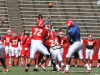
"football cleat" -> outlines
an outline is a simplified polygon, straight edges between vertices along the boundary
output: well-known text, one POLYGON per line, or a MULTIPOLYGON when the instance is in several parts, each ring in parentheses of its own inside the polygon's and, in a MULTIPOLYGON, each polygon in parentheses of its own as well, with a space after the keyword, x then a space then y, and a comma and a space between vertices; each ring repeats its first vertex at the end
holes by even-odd
POLYGON ((67 70, 63 71, 66 73, 69 73, 69 71, 67 70))
POLYGON ((45 72, 45 66, 44 65, 40 63, 39 65, 45 72))
POLYGON ((7 72, 10 71, 6 68, 4 68, 3 72, 7 72))
POLYGON ((33 71, 38 71, 38 69, 34 68, 33 71))
POLYGON ((25 72, 28 72, 28 67, 25 67, 25 72))
POLYGON ((87 70, 86 74, 90 73, 92 70, 87 70))

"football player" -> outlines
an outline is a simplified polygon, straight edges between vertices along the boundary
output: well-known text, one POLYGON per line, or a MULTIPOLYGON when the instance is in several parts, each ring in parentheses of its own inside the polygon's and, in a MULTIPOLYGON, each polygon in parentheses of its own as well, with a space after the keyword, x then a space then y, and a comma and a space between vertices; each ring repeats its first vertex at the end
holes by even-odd
POLYGON ((60 38, 59 37, 54 35, 55 36, 51 38, 46 41, 46 46, 49 47, 50 52, 51 56, 52 59, 54 64, 56 65, 57 71, 61 71, 63 69, 60 69, 63 68, 64 68, 64 64, 61 64, 61 66, 62 67, 60 68, 59 64, 62 63, 63 62, 62 59, 61 49, 60 42, 60 38))
MULTIPOLYGON (((30 35, 26 35, 28 36, 24 39, 21 39, 24 41, 21 53, 21 57, 24 61, 24 58, 26 58, 26 63, 27 65, 30 54, 30 48, 31 40, 32 36, 30 35)), ((31 33, 30 32, 30 34, 31 34, 31 33)))
POLYGON ((3 72, 8 72, 8 69, 6 65, 5 61, 2 57, 2 54, 4 50, 5 49, 1 38, 2 38, 0 35, 0 61, 4 69, 3 72))
POLYGON ((90 58, 90 62, 89 66, 92 67, 92 62, 93 56, 96 52, 97 48, 96 47, 96 40, 94 40, 92 35, 90 34, 89 34, 87 39, 84 40, 84 48, 86 56, 86 63, 88 63, 88 58, 90 58))
POLYGON ((97 68, 100 68, 100 39, 99 37, 97 43, 97 47, 98 51, 97 49, 98 55, 98 63, 97 68))
MULTIPOLYGON (((62 58, 63 58, 64 48, 67 46, 68 42, 66 38, 65 39, 64 34, 62 30, 63 29, 59 29, 58 33, 57 34, 60 38, 61 43, 60 41, 61 50, 62 58)), ((64 63, 60 63, 63 64, 64 66, 64 63)), ((63 61, 64 61, 65 60, 63 60, 63 61)))
POLYGON ((18 59, 19 47, 18 48, 19 41, 20 41, 18 36, 16 32, 13 32, 12 35, 11 44, 10 42, 10 46, 11 50, 10 48, 11 58, 10 62, 11 60, 10 65, 10 66, 14 66, 14 55, 16 55, 17 61, 17 66, 18 64, 18 59))
POLYGON ((66 64, 65 73, 68 73, 69 72, 70 60, 70 59, 75 52, 77 51, 79 55, 79 57, 86 65, 88 71, 85 73, 90 73, 91 69, 87 63, 86 62, 84 58, 83 59, 82 50, 83 42, 80 36, 80 28, 79 28, 77 23, 71 20, 67 20, 69 21, 66 21, 65 28, 67 30, 66 35, 67 33, 67 38, 68 42, 70 42, 72 38, 73 42, 73 44, 69 47, 68 52, 66 56, 66 61, 67 59, 66 64))
POLYGON ((24 30, 20 36, 19 35, 20 40, 20 44, 19 47, 20 51, 19 54, 21 61, 20 67, 21 65, 23 68, 24 64, 24 60, 21 53, 22 53, 22 47, 24 47, 25 40, 27 39, 27 34, 26 36, 25 32, 24 30))
POLYGON ((6 33, 3 37, 5 49, 4 51, 5 53, 4 58, 6 62, 6 57, 9 53, 9 67, 10 65, 11 56, 10 58, 11 54, 10 53, 10 44, 12 36, 12 29, 8 29, 7 31, 7 35, 6 33))
POLYGON ((25 71, 27 72, 29 67, 32 60, 33 59, 35 59, 35 56, 37 52, 39 52, 43 54, 44 55, 43 59, 39 65, 44 71, 45 69, 43 65, 46 61, 47 59, 47 57, 48 59, 50 54, 47 49, 44 45, 45 38, 46 40, 47 38, 48 32, 44 27, 44 22, 42 19, 38 24, 38 26, 34 26, 32 29, 32 38, 30 52, 30 57, 28 61, 28 63, 25 67, 25 71))

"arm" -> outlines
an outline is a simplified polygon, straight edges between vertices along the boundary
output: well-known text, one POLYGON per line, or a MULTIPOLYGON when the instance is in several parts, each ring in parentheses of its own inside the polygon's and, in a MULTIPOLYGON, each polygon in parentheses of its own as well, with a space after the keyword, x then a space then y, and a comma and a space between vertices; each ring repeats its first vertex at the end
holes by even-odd
POLYGON ((83 53, 85 53, 86 49, 86 45, 84 41, 83 46, 83 53))
POLYGON ((97 51, 97 47, 95 43, 94 48, 94 55, 97 51))
POLYGON ((5 17, 1 16, 1 20, 3 21, 0 22, 0 26, 1 28, 4 22, 4 18, 5 17))

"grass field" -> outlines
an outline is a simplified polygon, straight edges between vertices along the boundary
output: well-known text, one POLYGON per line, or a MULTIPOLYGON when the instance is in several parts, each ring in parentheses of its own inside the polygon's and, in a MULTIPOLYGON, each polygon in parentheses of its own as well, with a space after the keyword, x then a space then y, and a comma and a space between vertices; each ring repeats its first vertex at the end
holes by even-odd
MULTIPOLYGON (((10 72, 3 73, 2 70, 4 68, 0 67, 0 75, 86 75, 85 71, 86 73, 86 68, 82 67, 74 68, 75 67, 70 67, 70 72, 66 74, 67 73, 55 72, 50 71, 52 70, 52 67, 47 67, 47 69, 46 67, 47 71, 43 71, 40 67, 39 70, 40 71, 35 72, 34 70, 33 72, 33 67, 31 67, 29 68, 29 72, 24 72, 24 67, 8 67, 9 71, 10 72)), ((93 67, 92 70, 92 72, 88 75, 100 75, 100 68, 93 67)))

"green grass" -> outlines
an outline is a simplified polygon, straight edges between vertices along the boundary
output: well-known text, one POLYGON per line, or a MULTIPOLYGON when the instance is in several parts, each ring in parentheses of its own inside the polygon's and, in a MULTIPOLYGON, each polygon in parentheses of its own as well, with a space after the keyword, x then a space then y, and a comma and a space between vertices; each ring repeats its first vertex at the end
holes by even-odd
MULTIPOLYGON (((40 67, 38 72, 33 71, 33 67, 31 67, 29 68, 29 72, 24 72, 24 67, 9 67, 7 68, 11 71, 4 73, 3 74, 2 69, 4 68, 0 67, 0 75, 86 75, 85 71, 86 73, 86 68, 82 67, 76 68, 70 67, 70 73, 67 74, 58 72, 50 72, 52 71, 49 71, 53 69, 50 67, 46 68, 47 71, 44 72, 44 70, 43 72, 41 68, 40 67)), ((93 67, 92 70, 92 72, 88 75, 100 75, 100 68, 93 67)))

